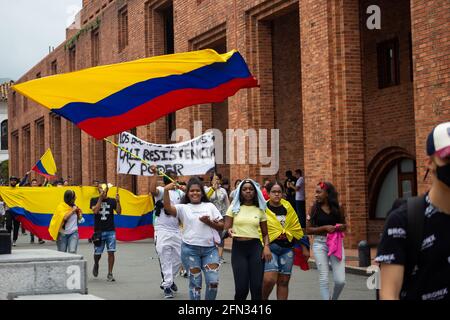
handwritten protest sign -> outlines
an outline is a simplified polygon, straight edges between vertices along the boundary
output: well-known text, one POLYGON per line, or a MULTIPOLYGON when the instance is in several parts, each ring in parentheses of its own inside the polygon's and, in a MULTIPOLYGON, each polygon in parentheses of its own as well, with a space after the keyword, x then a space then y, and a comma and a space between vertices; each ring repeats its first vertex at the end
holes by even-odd
POLYGON ((164 145, 160 144, 153 144, 140 139, 128 132, 122 132, 119 137, 119 146, 138 156, 151 164, 149 165, 142 162, 123 150, 118 149, 118 156, 117 163, 118 173, 134 175, 151 176, 150 166, 155 164, 158 169, 163 171, 172 170, 176 172, 178 176, 202 175, 214 170, 215 161, 214 138, 212 133, 208 132, 192 140, 175 144, 164 145))

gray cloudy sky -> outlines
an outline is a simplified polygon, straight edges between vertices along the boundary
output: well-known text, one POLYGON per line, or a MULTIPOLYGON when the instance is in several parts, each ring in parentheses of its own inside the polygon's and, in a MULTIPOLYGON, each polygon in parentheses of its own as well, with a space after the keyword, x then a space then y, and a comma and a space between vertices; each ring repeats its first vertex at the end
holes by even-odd
POLYGON ((49 46, 56 47, 64 41, 65 37, 65 30, 74 20, 74 16, 81 8, 82 0, 0 0, 0 78, 9 78, 13 80, 17 80, 44 57, 49 53, 49 46))

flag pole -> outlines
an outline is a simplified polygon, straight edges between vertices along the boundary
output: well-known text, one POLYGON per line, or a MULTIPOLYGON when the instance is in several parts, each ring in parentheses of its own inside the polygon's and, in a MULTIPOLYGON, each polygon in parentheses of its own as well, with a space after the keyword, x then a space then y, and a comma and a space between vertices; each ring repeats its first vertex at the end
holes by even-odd
MULTIPOLYGON (((123 151, 127 153, 135 158, 139 160, 143 163, 149 166, 151 166, 151 164, 147 161, 132 153, 126 149, 122 147, 110 140, 106 138, 104 138, 105 141, 109 143, 123 151)), ((168 179, 176 184, 178 184, 177 182, 173 180, 170 176, 166 175, 162 170, 158 170, 158 173, 162 176, 164 176, 168 178, 168 179)))

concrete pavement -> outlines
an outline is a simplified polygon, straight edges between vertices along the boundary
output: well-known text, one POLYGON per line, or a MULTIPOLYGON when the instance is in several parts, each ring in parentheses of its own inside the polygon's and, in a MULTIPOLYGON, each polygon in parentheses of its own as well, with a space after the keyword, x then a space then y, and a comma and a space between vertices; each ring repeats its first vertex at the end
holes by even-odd
MULTIPOLYGON (((116 260, 114 270, 115 282, 106 282, 107 268, 107 254, 103 253, 100 263, 99 277, 94 278, 92 274, 93 258, 93 245, 86 240, 81 240, 77 251, 87 260, 88 278, 88 293, 104 299, 137 300, 159 300, 164 298, 159 286, 161 279, 158 260, 152 238, 143 241, 131 242, 117 242, 116 260)), ((289 300, 317 300, 321 299, 319 291, 318 278, 318 272, 314 269, 305 272, 295 265, 290 283, 289 300)), ((375 300, 375 291, 367 289, 366 283, 367 277, 353 274, 346 274, 346 285, 340 298, 344 300, 375 300)), ((217 300, 232 300, 234 295, 234 281, 230 262, 231 258, 230 252, 225 252, 224 257, 227 262, 221 266, 219 290, 217 300)), ((17 249, 56 249, 56 243, 49 241, 42 245, 29 243, 29 236, 20 235, 17 244, 17 249)), ((188 280, 178 276, 175 281, 179 289, 174 299, 189 299, 188 292, 188 280)), ((276 299, 275 290, 269 299, 276 299)), ((204 296, 204 289, 201 295, 204 296)), ((332 272, 329 277, 332 278, 332 272)))

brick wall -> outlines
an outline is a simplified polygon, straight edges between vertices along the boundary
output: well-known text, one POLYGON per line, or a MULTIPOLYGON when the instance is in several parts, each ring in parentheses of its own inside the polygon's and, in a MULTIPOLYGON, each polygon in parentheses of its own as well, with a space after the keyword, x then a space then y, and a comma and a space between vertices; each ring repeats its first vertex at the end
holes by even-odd
POLYGON ((416 156, 418 171, 418 178, 419 192, 425 192, 429 187, 430 179, 423 183, 426 168, 425 164, 426 156, 426 138, 433 127, 438 123, 450 120, 450 102, 449 98, 450 86, 450 55, 450 40, 448 24, 450 20, 450 2, 443 0, 421 1, 411 0, 411 10, 413 53, 414 71, 414 101, 416 156))

